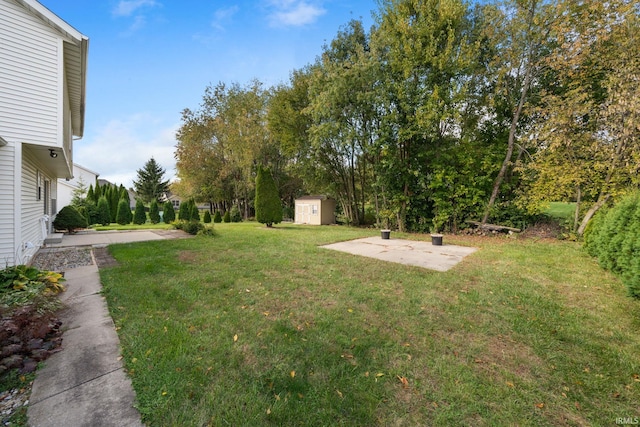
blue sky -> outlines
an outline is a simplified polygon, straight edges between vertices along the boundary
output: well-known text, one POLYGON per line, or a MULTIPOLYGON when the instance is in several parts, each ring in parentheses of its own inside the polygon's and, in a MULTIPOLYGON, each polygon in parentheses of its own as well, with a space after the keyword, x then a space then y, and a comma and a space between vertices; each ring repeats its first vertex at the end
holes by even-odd
POLYGON ((167 179, 175 176, 175 133, 180 124, 180 113, 184 108, 197 109, 207 86, 220 82, 245 84, 255 78, 270 86, 287 81, 291 71, 312 63, 321 52, 323 44, 332 40, 342 25, 353 19, 363 19, 366 29, 373 23, 372 12, 378 8, 375 0, 250 0, 237 2, 193 0, 93 0, 89 2, 74 0, 39 0, 43 5, 89 38, 86 120, 84 137, 74 143, 74 162, 99 173, 101 178, 129 187, 141 167, 153 156, 167 171, 167 179))

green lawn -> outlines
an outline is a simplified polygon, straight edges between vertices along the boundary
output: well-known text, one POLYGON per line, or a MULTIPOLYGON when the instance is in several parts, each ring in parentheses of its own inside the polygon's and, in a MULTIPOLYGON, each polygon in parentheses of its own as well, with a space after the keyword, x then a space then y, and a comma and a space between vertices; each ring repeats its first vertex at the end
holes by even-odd
POLYGON ((175 228, 170 224, 161 223, 153 224, 149 222, 141 225, 133 224, 122 225, 115 223, 113 223, 107 226, 97 225, 92 226, 92 228, 98 231, 126 230, 140 230, 159 229, 163 230, 175 228))
POLYGON ((574 213, 575 213, 576 203, 568 202, 550 202, 549 207, 544 212, 550 217, 562 220, 573 221, 574 213))
POLYGON ((481 248, 446 274, 318 248, 320 244, 380 234, 376 231, 339 227, 280 225, 270 230, 256 223, 216 224, 217 236, 110 246, 120 266, 101 270, 105 293, 121 339, 125 365, 131 376, 145 423, 150 426, 236 426, 343 425, 358 426, 529 425, 533 426, 614 425, 617 417, 638 417, 640 396, 640 303, 627 297, 621 282, 603 270, 574 243, 504 238, 446 237, 448 242, 481 248))

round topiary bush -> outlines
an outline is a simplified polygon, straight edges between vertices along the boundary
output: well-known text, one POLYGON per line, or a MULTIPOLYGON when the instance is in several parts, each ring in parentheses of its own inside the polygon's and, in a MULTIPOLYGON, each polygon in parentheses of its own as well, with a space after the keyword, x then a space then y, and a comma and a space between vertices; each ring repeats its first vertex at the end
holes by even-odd
POLYGON ((213 222, 216 223, 221 223, 222 221, 222 217, 220 213, 220 211, 216 211, 214 215, 213 222))
POLYGON ((73 233, 76 229, 85 228, 87 227, 87 221, 85 217, 76 209, 72 206, 69 205, 62 208, 57 214, 53 222, 54 228, 60 230, 66 230, 70 233, 73 233))
POLYGON ((206 224, 211 223, 212 219, 210 214, 209 211, 205 211, 203 219, 203 222, 206 224))
POLYGON ((230 212, 231 211, 227 210, 224 215, 223 217, 223 221, 224 223, 228 223, 232 221, 231 220, 230 212))

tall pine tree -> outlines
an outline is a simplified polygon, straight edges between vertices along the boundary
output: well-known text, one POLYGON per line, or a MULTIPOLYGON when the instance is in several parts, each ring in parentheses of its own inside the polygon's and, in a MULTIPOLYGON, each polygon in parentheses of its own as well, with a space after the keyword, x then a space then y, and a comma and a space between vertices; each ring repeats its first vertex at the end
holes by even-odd
POLYGON ((137 180, 134 181, 134 188, 138 195, 144 203, 149 203, 154 199, 158 201, 162 194, 168 190, 169 180, 164 181, 165 170, 152 157, 145 165, 142 169, 137 170, 137 180))

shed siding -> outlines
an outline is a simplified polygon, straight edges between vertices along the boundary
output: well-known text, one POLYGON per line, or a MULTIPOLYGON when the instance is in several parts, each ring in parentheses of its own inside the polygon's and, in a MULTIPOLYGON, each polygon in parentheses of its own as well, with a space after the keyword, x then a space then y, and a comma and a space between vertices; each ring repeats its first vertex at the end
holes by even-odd
POLYGON ((0 115, 0 132, 6 140, 10 140, 47 145, 59 145, 60 108, 61 98, 60 72, 63 68, 60 64, 62 41, 48 26, 11 0, 2 0, 0 4, 0 38, 2 45, 0 52, 0 115))
POLYGON ((14 196, 14 177, 15 173, 14 162, 15 150, 13 144, 9 143, 8 145, 0 147, 0 268, 5 265, 14 263, 14 196))

